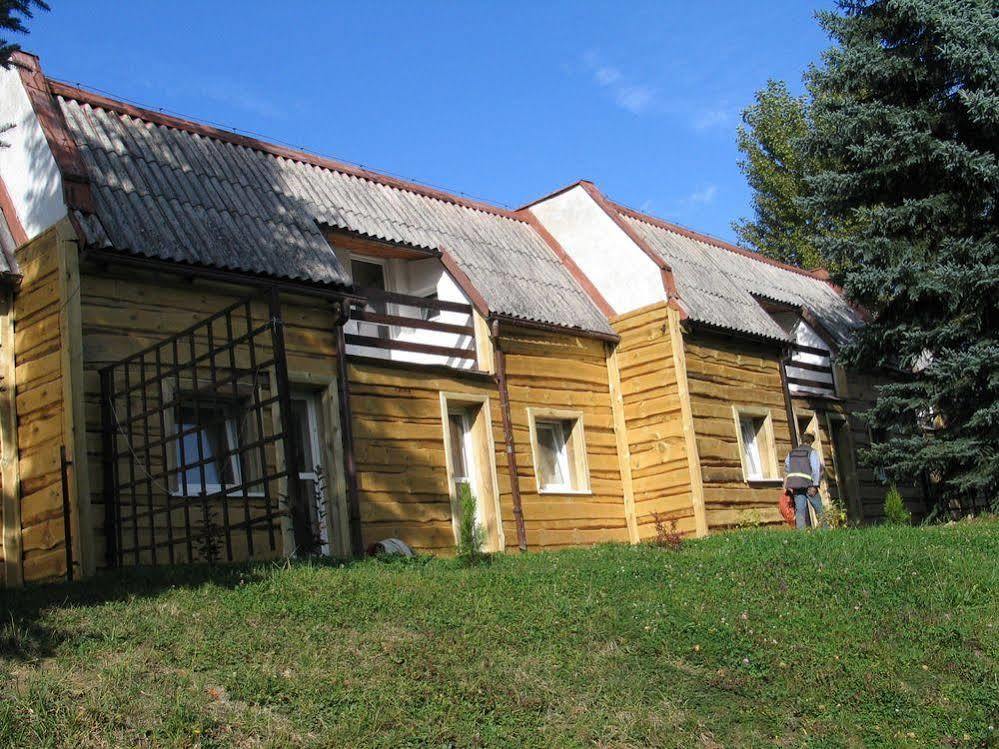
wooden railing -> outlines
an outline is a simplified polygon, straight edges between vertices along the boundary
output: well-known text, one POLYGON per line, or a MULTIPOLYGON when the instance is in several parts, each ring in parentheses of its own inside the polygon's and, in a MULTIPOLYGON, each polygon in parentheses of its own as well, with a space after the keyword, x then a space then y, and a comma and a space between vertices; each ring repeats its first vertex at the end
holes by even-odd
POLYGON ((824 397, 836 397, 835 377, 831 359, 831 352, 822 348, 793 344, 790 350, 790 355, 785 364, 788 385, 792 394, 797 394, 824 397))
POLYGON ((376 352, 405 352, 402 356, 380 353, 381 357, 409 361, 422 361, 431 356, 430 363, 445 363, 457 366, 467 366, 476 359, 475 331, 472 317, 473 309, 469 304, 415 296, 373 288, 356 289, 368 301, 364 304, 356 303, 351 308, 351 320, 356 322, 349 327, 345 337, 349 353, 380 355, 376 352))

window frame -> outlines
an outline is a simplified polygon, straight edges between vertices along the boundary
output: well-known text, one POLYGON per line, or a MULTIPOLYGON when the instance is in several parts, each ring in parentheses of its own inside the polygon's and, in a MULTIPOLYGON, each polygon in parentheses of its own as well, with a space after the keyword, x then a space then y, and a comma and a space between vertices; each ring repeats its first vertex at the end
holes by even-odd
POLYGON ((451 441, 451 429, 450 416, 463 411, 466 421, 465 446, 471 453, 470 485, 479 502, 480 518, 485 535, 485 551, 502 551, 506 548, 496 462, 496 449, 493 436, 493 426, 489 395, 440 391, 441 424, 448 492, 450 496, 452 525, 455 541, 459 539, 458 519, 460 511, 457 501, 451 441))
POLYGON ((571 496, 592 495, 592 483, 588 464, 585 434, 585 420, 583 411, 528 407, 527 411, 531 444, 531 452, 537 491, 539 495, 571 496), (563 485, 544 484, 541 476, 538 431, 538 422, 545 423, 554 422, 558 427, 562 437, 564 455, 560 455, 560 461, 567 472, 570 483, 563 485), (568 431, 563 424, 568 421, 573 423, 568 431))
POLYGON ((744 482, 751 485, 779 484, 783 482, 778 459, 771 409, 757 406, 733 406, 732 409, 740 463, 744 482), (758 476, 750 475, 746 454, 746 447, 742 431, 742 424, 744 417, 754 421, 762 419, 762 427, 756 431, 756 442, 762 475, 758 476), (762 435, 764 443, 760 444, 760 436, 762 435))
MULTIPOLYGON (((224 493, 228 496, 244 496, 242 469, 239 448, 239 425, 234 415, 227 414, 221 424, 225 442, 225 450, 233 483, 202 483, 199 475, 192 481, 185 481, 184 476, 190 470, 199 471, 197 465, 186 470, 181 467, 185 439, 196 435, 208 427, 203 423, 194 430, 185 430, 179 418, 181 408, 192 408, 194 401, 198 400, 198 408, 214 411, 238 407, 239 400, 230 396, 200 395, 164 387, 164 396, 177 403, 165 412, 165 425, 170 437, 170 446, 167 450, 168 470, 167 488, 172 497, 199 497, 203 493, 208 496, 224 493)), ((264 497, 264 492, 258 480, 256 489, 246 490, 245 496, 253 498, 264 497)), ((222 468, 221 459, 216 457, 218 468, 222 468)), ((253 435, 249 442, 256 441, 260 437, 253 435)))

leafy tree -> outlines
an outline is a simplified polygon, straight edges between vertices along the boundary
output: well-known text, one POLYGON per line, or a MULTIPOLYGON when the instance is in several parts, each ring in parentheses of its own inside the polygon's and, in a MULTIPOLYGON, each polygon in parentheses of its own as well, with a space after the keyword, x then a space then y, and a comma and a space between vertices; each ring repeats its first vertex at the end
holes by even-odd
POLYGON ((881 388, 868 418, 887 436, 873 445, 868 458, 894 481, 910 481, 925 469, 939 482, 942 498, 987 501, 996 496, 999 479, 999 220, 999 19, 994 0, 840 0, 838 12, 820 13, 820 22, 836 43, 809 74, 809 87, 825 92, 813 103, 806 152, 824 168, 807 178, 810 194, 803 199, 805 207, 850 230, 815 236, 819 251, 843 264, 845 293, 873 316, 842 355, 850 365, 896 368, 907 375, 881 388))
MULTIPOLYGON (((24 34, 30 33, 24 23, 33 18, 33 13, 35 9, 46 11, 50 9, 48 4, 42 0, 0 0, 0 28, 5 32, 24 34)), ((20 50, 20 45, 9 41, 5 33, 4 38, 0 38, 0 66, 6 68, 10 67, 10 59, 13 54, 20 50)))
POLYGON ((813 242, 814 219, 800 200, 808 191, 805 176, 817 170, 817 164, 802 150, 802 142, 810 130, 807 96, 794 97, 782 81, 769 80, 765 88, 756 93, 755 102, 742 113, 743 124, 737 130, 737 144, 744 157, 738 164, 753 191, 754 219, 740 219, 731 225, 741 240, 770 258, 801 267, 814 268, 825 264, 813 242))

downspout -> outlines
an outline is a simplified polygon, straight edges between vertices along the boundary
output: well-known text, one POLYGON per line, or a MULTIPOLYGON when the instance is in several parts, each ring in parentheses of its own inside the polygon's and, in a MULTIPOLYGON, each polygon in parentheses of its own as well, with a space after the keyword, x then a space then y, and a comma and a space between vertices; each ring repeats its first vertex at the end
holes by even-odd
POLYGON ((338 395, 344 467, 347 489, 348 519, 350 543, 352 555, 358 557, 364 554, 360 514, 359 499, 350 396, 344 326, 349 318, 350 302, 342 299, 335 307, 336 318, 334 323, 337 351, 337 361, 338 395))
POLYGON ((519 475, 516 457, 506 373, 505 353, 503 352, 499 333, 499 321, 494 318, 491 322, 490 335, 493 344, 496 375, 498 386, 508 470, 510 481, 513 511, 517 534, 518 546, 521 552, 527 552, 527 542, 519 484, 519 475))
POLYGON ((792 440, 792 449, 801 443, 801 438, 798 432, 798 425, 794 414, 792 398, 791 397, 787 377, 786 366, 790 358, 790 349, 785 347, 782 351, 780 359, 780 373, 783 393, 790 435, 792 440))

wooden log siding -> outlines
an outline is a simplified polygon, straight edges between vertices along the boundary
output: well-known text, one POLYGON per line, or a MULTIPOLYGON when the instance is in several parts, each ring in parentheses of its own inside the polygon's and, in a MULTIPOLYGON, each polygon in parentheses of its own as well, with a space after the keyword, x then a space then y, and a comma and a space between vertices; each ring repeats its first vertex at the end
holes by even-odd
POLYGON ((744 478, 732 406, 747 406, 770 409, 779 473, 783 477, 783 460, 792 445, 780 375, 780 353, 777 346, 699 332, 685 335, 686 363, 694 428, 702 474, 708 529, 729 527, 745 523, 780 523, 777 505, 780 482, 769 482, 750 485, 744 478))
MULTIPOLYGON (((449 483, 446 464, 440 392, 489 396, 493 405, 493 433, 497 446, 502 444, 496 386, 490 379, 464 375, 458 370, 452 377, 438 369, 431 373, 412 366, 404 367, 367 360, 351 360, 348 356, 348 365, 363 544, 367 548, 373 543, 389 537, 399 537, 417 551, 447 554, 453 553, 455 546, 449 483)), ((505 520, 510 508, 505 505, 503 513, 505 520)), ((504 464, 497 464, 498 470, 503 471, 504 464)), ((498 479, 503 484, 504 471, 498 479)))
MULTIPOLYGON (((506 357, 507 374, 521 495, 528 545, 533 550, 607 542, 628 542, 629 538, 615 432, 605 348, 601 341, 583 337, 502 326, 500 333, 506 357), (539 494, 531 445, 527 408, 581 411, 583 418, 591 494, 539 494)), ((516 539, 509 479, 504 455, 497 454, 504 530, 507 540, 516 539)), ((502 447, 502 430, 494 411, 495 444, 502 447)))
POLYGON ((60 295, 59 255, 66 228, 57 224, 17 251, 17 257, 23 276, 22 286, 13 303, 18 459, 20 490, 19 508, 23 577, 26 583, 65 575, 65 534, 62 497, 60 449, 64 443, 63 358, 60 318, 64 305, 60 295))
MULTIPOLYGON (((81 271, 81 301, 86 434, 95 552, 99 564, 105 564, 101 421, 99 369, 195 324, 233 303, 250 295, 253 289, 203 281, 188 281, 178 277, 85 264, 81 271)), ((281 300, 289 375, 293 387, 305 387, 319 390, 336 376, 334 312, 328 303, 315 298, 289 297, 281 300)), ((262 296, 252 304, 253 323, 262 325, 268 318, 267 300, 262 296)), ((255 557, 270 555, 266 530, 261 527, 254 535, 255 557)), ((248 551, 243 533, 234 533, 233 538, 237 558, 248 551)), ((269 356, 269 348, 263 344, 257 358, 269 356)), ((247 367, 250 362, 237 359, 237 367, 247 367)), ((282 553, 282 537, 278 534, 278 554, 282 553)), ((277 460, 272 451, 268 452, 268 460, 277 460)))
POLYGON ((655 513, 677 520, 677 530, 692 535, 695 531, 694 509, 691 493, 691 480, 685 445, 677 380, 667 316, 667 305, 664 301, 612 319, 613 327, 621 338, 617 351, 631 468, 639 536, 642 541, 656 536, 655 513))

